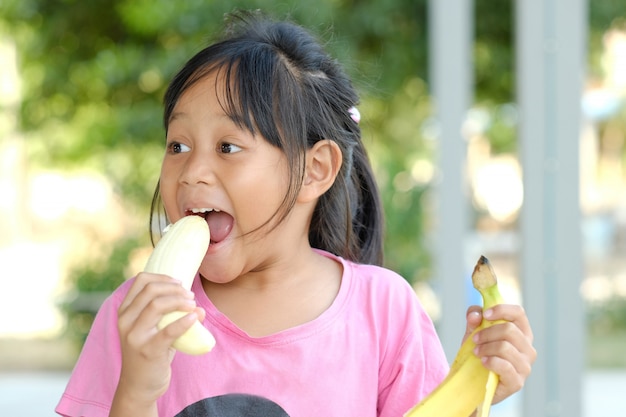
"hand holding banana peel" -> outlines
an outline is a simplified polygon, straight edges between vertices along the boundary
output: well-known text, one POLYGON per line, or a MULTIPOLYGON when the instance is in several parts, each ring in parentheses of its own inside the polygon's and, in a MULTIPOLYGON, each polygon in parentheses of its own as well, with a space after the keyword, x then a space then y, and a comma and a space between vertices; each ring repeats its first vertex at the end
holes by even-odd
MULTIPOLYGON (((498 323, 483 319, 482 323, 474 331, 464 342, 458 352, 447 376, 437 388, 427 397, 405 414, 405 417, 462 417, 469 416, 476 410, 476 417, 488 417, 499 378, 497 374, 485 368, 480 359, 474 353, 475 343, 472 336, 477 332, 498 323)), ((496 276, 487 258, 481 256, 474 269, 472 276, 473 285, 481 293, 484 309, 488 309, 504 302, 499 290, 496 276)))
MULTIPOLYGON (((201 264, 210 242, 210 231, 204 218, 197 216, 185 216, 170 226, 168 230, 157 244, 149 258, 143 272, 164 274, 180 281, 185 289, 190 290, 195 276, 201 264)), ((215 341, 212 335, 200 322, 196 321, 187 331, 174 342, 173 347, 182 352, 192 355, 200 355, 208 352, 215 346, 215 341)), ((189 313, 177 311, 163 316, 157 326, 159 330, 189 313)))

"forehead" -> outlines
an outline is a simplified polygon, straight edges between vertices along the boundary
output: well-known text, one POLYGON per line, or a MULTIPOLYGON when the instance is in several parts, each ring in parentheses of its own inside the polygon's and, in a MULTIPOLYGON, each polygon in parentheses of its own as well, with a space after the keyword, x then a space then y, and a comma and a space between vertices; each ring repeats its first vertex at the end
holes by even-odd
POLYGON ((181 93, 175 104, 169 119, 171 121, 180 116, 184 112, 188 112, 190 108, 197 105, 204 106, 214 103, 220 103, 223 99, 224 89, 219 87, 222 77, 214 72, 210 72, 194 80, 191 80, 181 93))
POLYGON ((206 107, 216 116, 227 117, 240 128, 249 130, 253 134, 257 134, 257 129, 255 109, 259 110, 256 105, 251 106, 250 101, 262 101, 262 97, 257 97, 251 92, 255 89, 245 85, 246 81, 238 79, 242 76, 236 72, 236 65, 225 65, 199 69, 190 77, 181 89, 180 96, 176 101, 168 118, 168 123, 180 116, 180 112, 187 112, 192 110, 194 106, 206 107))

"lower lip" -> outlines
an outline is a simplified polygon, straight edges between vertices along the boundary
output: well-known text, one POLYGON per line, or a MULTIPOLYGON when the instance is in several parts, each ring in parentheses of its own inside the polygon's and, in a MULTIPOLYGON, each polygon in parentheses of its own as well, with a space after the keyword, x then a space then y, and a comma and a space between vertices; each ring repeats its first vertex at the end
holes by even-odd
POLYGON ((210 253, 215 252, 215 251, 219 246, 221 242, 217 243, 211 242, 208 247, 207 252, 208 253, 210 253))
POLYGON ((228 240, 228 236, 227 238, 219 242, 211 242, 209 245, 207 252, 207 254, 212 254, 219 250, 227 241, 228 240))

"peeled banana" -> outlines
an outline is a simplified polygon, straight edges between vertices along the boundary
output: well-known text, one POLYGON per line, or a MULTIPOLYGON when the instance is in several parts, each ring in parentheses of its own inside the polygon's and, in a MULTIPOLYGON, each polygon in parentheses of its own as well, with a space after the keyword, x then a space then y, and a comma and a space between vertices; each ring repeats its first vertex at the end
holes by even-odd
MULTIPOLYGON (((189 290, 205 255, 210 242, 210 233, 208 225, 203 217, 193 216, 186 216, 169 226, 168 230, 157 244, 148 259, 144 271, 152 273, 164 274, 181 281, 183 287, 189 290)), ((208 352, 216 345, 213 335, 197 320, 190 328, 173 343, 173 347, 181 352, 193 355, 200 355, 208 352)), ((188 314, 188 312, 177 311, 164 315, 156 327, 162 329, 174 321, 188 314)))
MULTIPOLYGON (((403 417, 469 417, 475 410, 477 417, 488 417, 494 394, 499 381, 498 375, 486 369, 479 358, 473 352, 475 345, 472 338, 475 333, 496 323, 498 323, 484 319, 481 324, 465 341, 460 348, 450 368, 449 373, 442 383, 428 396, 406 413, 403 417)), ((497 283, 497 278, 487 258, 482 255, 476 265, 472 274, 473 285, 480 292, 483 299, 483 308, 487 309, 503 302, 497 283)))

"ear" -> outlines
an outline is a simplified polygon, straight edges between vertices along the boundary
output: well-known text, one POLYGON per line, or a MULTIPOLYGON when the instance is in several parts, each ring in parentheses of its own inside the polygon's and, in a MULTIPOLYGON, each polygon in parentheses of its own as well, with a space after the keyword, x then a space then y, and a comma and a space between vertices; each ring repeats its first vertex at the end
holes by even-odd
POLYGON ((298 202, 307 202, 314 201, 327 191, 332 186, 341 167, 342 161, 342 153, 337 143, 331 140, 320 140, 310 149, 306 152, 306 164, 303 184, 298 197, 298 202))

